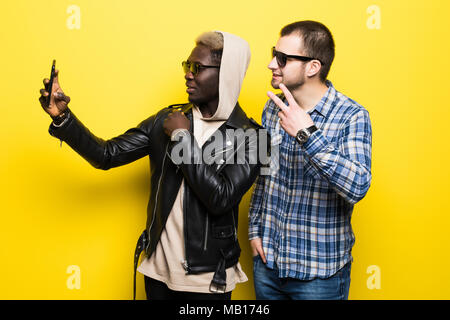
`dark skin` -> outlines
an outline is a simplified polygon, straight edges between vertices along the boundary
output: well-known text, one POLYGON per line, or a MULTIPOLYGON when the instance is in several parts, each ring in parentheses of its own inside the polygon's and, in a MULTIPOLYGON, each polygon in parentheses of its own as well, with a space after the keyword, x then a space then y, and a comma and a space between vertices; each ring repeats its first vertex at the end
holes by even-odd
MULTIPOLYGON (((204 117, 211 117, 217 110, 219 99, 219 69, 215 68, 201 68, 197 75, 194 76, 190 71, 185 75, 188 97, 189 101, 198 106, 201 112, 204 117)), ((43 80, 45 88, 40 90, 41 95, 39 100, 43 108, 53 119, 66 110, 71 98, 63 93, 58 81, 59 70, 55 70, 56 75, 54 79, 51 100, 48 108, 45 102, 48 95, 47 87, 49 81, 48 77, 43 80)), ((163 126, 165 133, 170 137, 175 129, 190 129, 190 121, 182 112, 176 111, 170 113, 164 121, 163 126)), ((193 49, 188 59, 189 62, 197 62, 203 65, 220 65, 216 62, 212 61, 211 56, 211 51, 205 46, 199 45, 193 49)))
POLYGON ((52 95, 50 99, 50 104, 48 108, 46 105, 46 99, 49 94, 47 90, 49 79, 45 78, 43 81, 45 89, 40 89, 40 93, 41 95, 39 99, 40 103, 44 110, 46 112, 53 118, 54 118, 64 112, 67 108, 67 106, 70 101, 70 97, 66 96, 63 92, 60 86, 58 78, 59 74, 59 70, 55 70, 55 75, 53 83, 52 91, 52 95))
MULTIPOLYGON (((212 117, 218 108, 219 96, 219 69, 215 68, 200 68, 199 72, 194 76, 190 71, 185 74, 186 83, 189 101, 199 107, 199 109, 204 117, 212 117)), ((170 136, 174 130, 179 128, 190 129, 190 122, 182 112, 176 111, 170 113, 165 120, 163 125, 165 133, 170 136)), ((213 61, 211 57, 211 51, 205 46, 199 45, 193 49, 187 61, 192 62, 196 62, 202 65, 219 65, 218 63, 213 61)))

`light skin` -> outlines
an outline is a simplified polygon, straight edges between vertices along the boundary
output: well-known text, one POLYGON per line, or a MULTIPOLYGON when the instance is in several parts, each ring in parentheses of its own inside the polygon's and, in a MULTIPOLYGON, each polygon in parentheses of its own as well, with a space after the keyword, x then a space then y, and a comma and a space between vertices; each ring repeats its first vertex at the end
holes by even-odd
MULTIPOLYGON (((215 68, 201 68, 197 75, 194 76, 190 71, 185 74, 186 85, 189 101, 197 105, 204 117, 211 117, 216 111, 218 107, 219 97, 219 69, 215 68)), ((71 98, 65 95, 59 84, 59 70, 55 70, 55 76, 52 89, 52 94, 49 106, 46 105, 46 100, 49 94, 47 90, 49 79, 47 78, 43 79, 44 88, 40 89, 40 96, 39 100, 43 109, 52 117, 52 119, 62 114, 68 107, 71 98)), ((190 122, 183 112, 176 111, 170 113, 164 121, 163 126, 165 132, 169 137, 175 129, 190 129, 190 122)), ((194 48, 189 56, 188 61, 193 62, 197 62, 203 65, 218 65, 212 61, 210 51, 206 46, 199 45, 194 48)))
MULTIPOLYGON (((306 62, 294 59, 288 58, 286 64, 282 69, 278 64, 275 57, 269 63, 268 67, 272 72, 271 86, 275 89, 281 89, 289 105, 287 105, 271 91, 267 92, 268 97, 280 108, 280 112, 278 113, 280 125, 290 136, 295 137, 298 131, 314 125, 314 123, 308 112, 318 104, 328 89, 325 83, 321 81, 319 75, 321 67, 321 63, 317 60, 313 60, 306 62)), ((277 42, 275 49, 288 55, 293 55, 308 56, 304 50, 303 43, 301 36, 297 34, 291 34, 280 38, 277 42)), ((263 250, 261 238, 256 238, 250 241, 253 257, 259 254, 263 262, 267 263, 265 255, 263 250)))

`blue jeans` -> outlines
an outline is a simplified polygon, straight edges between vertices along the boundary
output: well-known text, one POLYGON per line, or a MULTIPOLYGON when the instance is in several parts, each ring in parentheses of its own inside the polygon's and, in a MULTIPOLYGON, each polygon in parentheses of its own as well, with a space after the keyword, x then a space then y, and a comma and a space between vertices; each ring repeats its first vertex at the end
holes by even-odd
POLYGON ((254 284, 256 299, 261 300, 284 300, 288 299, 297 300, 347 300, 349 292, 350 282, 351 262, 348 263, 334 275, 326 279, 317 278, 312 280, 300 280, 292 278, 278 278, 278 268, 270 269, 266 267, 259 255, 253 258, 254 284))

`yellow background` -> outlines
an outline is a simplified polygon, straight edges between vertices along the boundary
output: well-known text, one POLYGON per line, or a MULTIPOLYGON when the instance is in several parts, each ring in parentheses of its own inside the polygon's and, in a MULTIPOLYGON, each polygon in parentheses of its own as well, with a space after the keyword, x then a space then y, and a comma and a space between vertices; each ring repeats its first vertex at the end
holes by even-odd
MULTIPOLYGON (((149 185, 149 159, 144 158, 132 164, 107 171, 96 170, 66 145, 48 134, 50 119, 40 106, 38 99, 43 77, 48 77, 52 59, 56 59, 62 88, 72 99, 70 107, 90 130, 98 136, 107 139, 120 134, 167 105, 187 101, 181 63, 189 55, 197 35, 204 31, 222 30, 239 35, 248 41, 252 50, 252 58, 239 101, 250 116, 260 121, 260 116, 270 85, 270 71, 266 68, 270 58, 270 49, 276 42, 280 29, 290 22, 306 19, 321 21, 331 29, 336 43, 336 58, 329 77, 337 89, 362 104, 370 113, 373 130, 373 181, 367 196, 355 206, 352 222, 356 240, 351 278, 350 299, 450 299, 449 178, 449 93, 447 77, 450 72, 448 35, 450 4, 446 1, 366 0, 270 1, 86 1, 21 1, 2 1, 0 6, 1 90, 0 142, 1 146, 0 299, 132 299, 132 261, 136 241, 145 224, 149 185), (375 4, 381 9, 381 29, 369 29, 366 23, 370 16, 366 8, 375 4), (81 9, 81 29, 67 28, 68 7, 73 4, 81 9), (67 268, 71 265, 80 266, 81 289, 69 289, 67 268), (367 267, 377 265, 381 273, 381 289, 369 289, 367 267)), ((241 262, 250 280, 233 291, 233 299, 254 299, 251 256, 247 240, 247 215, 250 191, 241 202, 239 237, 242 248, 241 262)), ((145 299, 143 276, 138 274, 138 299, 145 299)))

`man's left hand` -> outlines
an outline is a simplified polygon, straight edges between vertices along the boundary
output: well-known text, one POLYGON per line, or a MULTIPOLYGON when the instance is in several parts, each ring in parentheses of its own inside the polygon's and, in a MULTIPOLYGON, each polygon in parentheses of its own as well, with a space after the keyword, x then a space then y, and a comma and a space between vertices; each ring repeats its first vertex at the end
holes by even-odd
POLYGON ((283 92, 286 98, 289 105, 287 107, 284 102, 273 93, 269 91, 267 95, 268 95, 281 110, 278 115, 280 119, 280 124, 282 127, 290 136, 295 137, 298 131, 302 129, 307 128, 315 124, 309 114, 300 107, 290 92, 283 83, 278 86, 283 92))
POLYGON ((164 120, 163 125, 164 132, 170 137, 171 137, 173 131, 177 129, 185 129, 189 130, 190 128, 190 123, 189 119, 185 116, 183 112, 177 111, 168 114, 167 118, 164 120))

